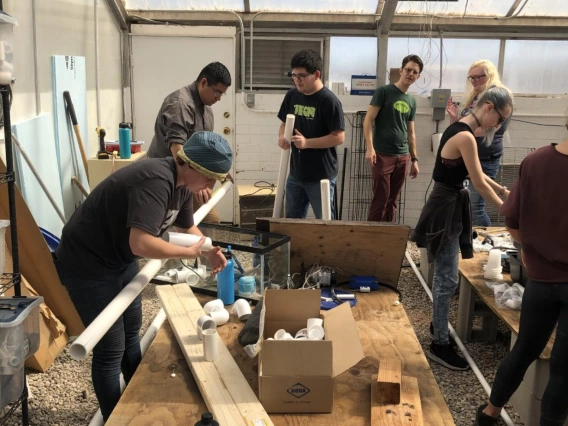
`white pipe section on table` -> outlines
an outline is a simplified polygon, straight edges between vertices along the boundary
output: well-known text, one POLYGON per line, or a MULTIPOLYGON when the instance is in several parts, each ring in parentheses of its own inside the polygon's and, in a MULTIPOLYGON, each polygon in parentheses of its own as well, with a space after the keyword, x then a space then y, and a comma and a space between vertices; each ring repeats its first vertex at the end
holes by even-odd
POLYGON ((322 179, 320 182, 321 195, 322 215, 322 220, 331 220, 331 210, 330 187, 330 181, 327 179, 322 179))
MULTIPOLYGON (((476 376, 484 389, 489 396, 491 392, 491 388, 476 364, 472 358, 459 337, 450 323, 448 323, 449 330, 451 335, 454 339, 465 358, 471 367, 473 372, 476 376)), ((423 287, 431 301, 433 300, 432 293, 430 289, 417 268, 407 250, 405 256, 423 287)), ((502 409, 501 416, 507 426, 515 426, 505 409, 502 409)))
POLYGON ((222 186, 213 192, 212 196, 207 203, 201 206, 194 214, 194 225, 198 225, 213 208, 232 186, 232 181, 227 180, 222 186))
MULTIPOLYGON (((172 244, 179 246, 185 247, 189 247, 194 245, 198 243, 201 238, 200 236, 192 234, 172 232, 167 232, 169 233, 164 234, 165 240, 172 244)), ((212 241, 210 237, 206 237, 205 241, 201 248, 202 251, 210 251, 212 247, 212 241)))
POLYGON ((202 330, 203 344, 204 357, 206 361, 213 361, 217 360, 219 353, 218 344, 219 337, 216 329, 206 329, 202 330))
POLYGON ((72 344, 70 348, 70 354, 73 359, 78 360, 84 360, 94 347, 140 293, 149 282, 158 272, 163 267, 164 260, 151 259, 132 280, 107 306, 72 344))
MULTIPOLYGON (((279 172, 276 190, 275 202, 273 212, 273 218, 280 218, 284 199, 286 179, 287 178, 290 155, 291 148, 289 149, 282 149, 281 155, 279 172)), ((295 120, 295 114, 288 114, 286 118, 284 138, 288 143, 290 143, 294 128, 295 120)))

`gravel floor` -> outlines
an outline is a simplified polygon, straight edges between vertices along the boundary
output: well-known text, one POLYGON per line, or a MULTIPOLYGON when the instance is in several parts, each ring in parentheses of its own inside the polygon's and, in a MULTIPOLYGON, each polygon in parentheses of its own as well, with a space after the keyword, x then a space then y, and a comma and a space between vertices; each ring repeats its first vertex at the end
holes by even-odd
MULTIPOLYGON (((46 426, 87 426, 98 407, 90 379, 90 361, 79 362, 71 359, 67 348, 56 360, 47 373, 41 374, 30 371, 28 377, 32 397, 29 403, 31 424, 46 426)), ((486 401, 487 397, 482 387, 472 372, 454 372, 432 363, 432 369, 455 420, 457 426, 469 426, 473 424, 476 407, 486 401)), ((403 304, 424 350, 426 350, 430 342, 428 328, 431 318, 431 303, 405 258, 398 288, 403 292, 403 304)), ((498 365, 508 351, 510 333, 504 324, 499 324, 498 341, 494 344, 467 344, 467 349, 491 385, 498 365)), ((154 286, 150 285, 143 292, 143 331, 146 329, 160 308, 160 303, 155 294, 154 286)), ((4 424, 13 426, 22 424, 19 410, 4 424)), ((420 253, 410 242, 407 248, 415 262, 420 262, 420 253)), ((452 302, 451 320, 454 325, 457 312, 457 295, 452 302)), ((508 413, 517 426, 523 425, 516 413, 508 406, 508 413)))

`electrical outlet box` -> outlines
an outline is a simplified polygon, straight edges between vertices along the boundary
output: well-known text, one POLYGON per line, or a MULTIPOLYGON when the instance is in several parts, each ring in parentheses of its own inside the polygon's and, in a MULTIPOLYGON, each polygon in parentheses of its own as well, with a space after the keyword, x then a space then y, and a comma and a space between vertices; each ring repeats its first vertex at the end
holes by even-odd
POLYGON ((246 105, 250 108, 254 108, 255 104, 255 94, 253 93, 246 93, 246 105))
POLYGON ((431 93, 431 98, 430 96, 431 104, 432 108, 441 108, 445 109, 447 105, 448 100, 451 96, 451 89, 433 89, 431 93))

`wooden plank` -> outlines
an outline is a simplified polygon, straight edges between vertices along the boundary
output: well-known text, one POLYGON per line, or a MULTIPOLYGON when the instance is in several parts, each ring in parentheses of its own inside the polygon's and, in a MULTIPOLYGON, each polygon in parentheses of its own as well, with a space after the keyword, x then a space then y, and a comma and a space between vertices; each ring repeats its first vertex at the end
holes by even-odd
POLYGON ((214 417, 221 424, 232 424, 240 426, 246 426, 236 405, 224 384, 221 376, 212 362, 205 361, 202 342, 197 337, 192 319, 172 286, 159 286, 156 290, 178 342, 193 374, 197 382, 203 398, 214 417))
POLYGON ((317 264, 340 268, 338 280, 342 281, 346 280, 352 275, 370 275, 378 277, 378 281, 397 287, 402 262, 410 229, 409 227, 383 223, 342 221, 328 221, 300 219, 281 219, 265 218, 257 220, 257 227, 269 228, 270 232, 291 236, 290 259, 291 273, 300 271, 302 260, 306 266, 317 264))
MULTIPOLYGON (((18 241, 18 249, 20 264, 20 271, 39 295, 44 297, 46 305, 54 312, 57 317, 67 328, 69 336, 78 336, 84 329, 82 322, 65 288, 61 283, 54 265, 51 253, 38 227, 19 190, 15 187, 15 199, 17 215, 18 241)), ((8 193, 7 185, 0 185, 0 218, 9 218, 8 193)), ((6 241, 11 251, 11 231, 7 228, 6 235, 6 241)), ((0 173, 6 173, 6 167, 0 159, 0 173)))
POLYGON ((412 426, 424 426, 424 419, 421 406, 418 381, 415 377, 403 376, 401 382, 401 397, 400 404, 382 404, 377 401, 377 390, 373 385, 372 390, 371 426, 401 426, 405 425, 412 426))
POLYGON ((105 425, 107 426, 142 425, 151 425, 158 424, 164 426, 192 425, 200 419, 201 414, 208 410, 179 345, 176 342, 174 333, 170 325, 166 320, 144 357, 137 370, 105 425), (171 378, 174 364, 176 376, 171 378))
MULTIPOLYGON (((410 323, 402 306, 392 306, 397 297, 392 291, 383 288, 379 291, 359 296, 357 305, 353 309, 365 356, 358 364, 334 379, 334 405, 333 412, 328 414, 307 414, 287 415, 271 414, 270 418, 275 426, 301 426, 305 425, 326 426, 332 425, 351 426, 369 426, 371 422, 371 390, 372 376, 377 374, 379 358, 400 358, 403 366, 403 374, 416 377, 418 381, 425 426, 456 426, 410 323)), ((255 393, 258 394, 258 358, 250 359, 236 339, 244 324, 232 315, 228 324, 218 328, 219 335, 255 393)), ((193 390, 180 381, 171 382, 171 394, 178 393, 180 399, 193 397, 193 390)), ((135 390, 146 382, 152 383, 149 368, 138 369, 135 376, 142 375, 141 381, 128 385, 135 390)), ((148 399, 143 400, 140 393, 140 401, 128 400, 129 405, 138 403, 141 408, 160 405, 153 403, 148 390, 148 399)), ((160 371, 171 364, 167 359, 159 360, 154 358, 153 371, 160 371)), ((176 400, 169 405, 159 394, 154 399, 162 401, 162 405, 170 411, 178 408, 176 400)), ((133 417, 124 416, 121 423, 116 423, 111 426, 129 424, 147 424, 130 421, 133 417)), ((202 295, 195 295, 202 304, 212 299, 202 295)), ((172 338, 170 344, 177 347, 177 343, 172 338)), ((122 399, 115 410, 121 410, 122 399)))
MULTIPOLYGON (((168 316, 183 314, 184 320, 181 324, 175 317, 171 321, 176 336, 185 354, 194 374, 197 378, 204 398, 216 419, 224 419, 216 413, 221 400, 217 397, 211 397, 211 387, 221 389, 227 399, 223 400, 224 410, 231 405, 231 420, 235 415, 235 409, 241 423, 234 422, 226 424, 252 424, 262 426, 272 425, 268 415, 260 403, 229 352, 219 337, 219 358, 213 362, 204 362, 201 341, 197 338, 194 323, 205 313, 188 285, 182 284, 181 285, 157 287, 157 291, 168 316), (204 365, 208 368, 207 372, 212 375, 204 377, 199 368, 204 365), (190 349, 193 357, 187 358, 186 349, 190 349), (173 312, 167 305, 172 305, 178 310, 173 312), (203 379, 211 382, 200 383, 203 379), (193 343, 188 347, 187 342, 193 343)), ((226 423, 218 420, 222 424, 226 423)))
POLYGON ((379 369, 376 383, 374 387, 376 388, 376 396, 375 401, 379 403, 388 404, 399 404, 401 401, 401 388, 402 366, 400 359, 384 358, 379 361, 379 369))
MULTIPOLYGON (((482 300, 500 319, 504 321, 511 330, 518 334, 519 330, 520 316, 520 311, 508 309, 503 309, 497 306, 493 291, 485 285, 486 280, 484 277, 483 264, 487 263, 488 253, 476 253, 472 259, 460 259, 459 271, 463 278, 469 282, 472 287, 482 300)), ((549 361, 556 334, 554 332, 547 345, 541 354, 540 359, 549 361)), ((510 285, 513 283, 508 273, 503 273, 503 280, 510 285)))

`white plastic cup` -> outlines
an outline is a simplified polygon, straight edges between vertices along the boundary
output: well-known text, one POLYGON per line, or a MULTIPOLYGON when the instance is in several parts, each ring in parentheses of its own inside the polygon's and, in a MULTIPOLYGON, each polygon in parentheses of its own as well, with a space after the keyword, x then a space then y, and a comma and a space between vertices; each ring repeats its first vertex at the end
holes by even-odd
POLYGON ((308 329, 308 339, 313 340, 323 340, 325 333, 323 327, 319 325, 314 325, 308 329))
POLYGON ((312 326, 317 325, 321 327, 323 327, 323 319, 317 318, 309 318, 307 321, 307 329, 309 330, 312 326))
POLYGON ((497 249, 492 249, 489 253, 488 258, 487 269, 494 269, 501 266, 501 250, 497 249))
POLYGON ((251 315, 252 313, 251 308, 247 300, 243 299, 237 299, 233 305, 232 310, 232 312, 240 319, 238 320, 244 321, 248 319, 251 315))
POLYGON ((217 326, 225 325, 228 321, 230 316, 229 312, 226 309, 222 308, 220 309, 216 309, 210 312, 209 314, 211 317, 215 322, 217 326))
POLYGON ((197 335, 200 340, 202 340, 202 334, 203 330, 212 329, 216 329, 217 324, 216 323, 211 316, 207 315, 202 315, 197 321, 196 325, 197 335))
POLYGON ((212 301, 206 303, 203 308, 207 315, 208 314, 216 307, 223 308, 224 308, 224 304, 222 300, 220 299, 216 299, 212 301))
POLYGON ((295 338, 289 333, 285 333, 283 340, 292 340, 295 338))
POLYGON ((284 329, 280 329, 275 332, 274 337, 275 340, 283 340, 286 334, 287 334, 285 330, 284 329))
POLYGON ((302 328, 304 329, 300 329, 295 335, 295 339, 304 339, 308 337, 308 329, 306 328, 302 328))
POLYGON ((203 331, 203 346, 204 356, 206 361, 215 361, 218 357, 218 338, 216 329, 208 329, 203 331))

